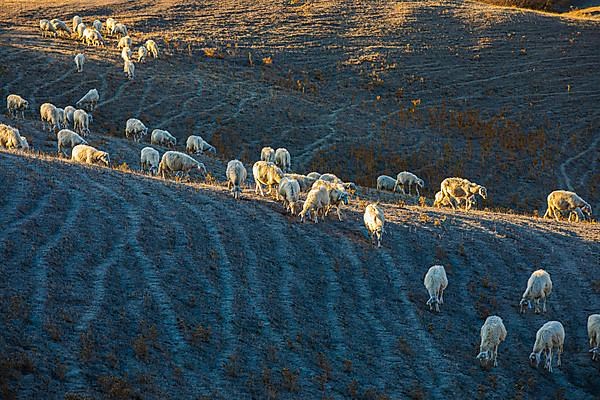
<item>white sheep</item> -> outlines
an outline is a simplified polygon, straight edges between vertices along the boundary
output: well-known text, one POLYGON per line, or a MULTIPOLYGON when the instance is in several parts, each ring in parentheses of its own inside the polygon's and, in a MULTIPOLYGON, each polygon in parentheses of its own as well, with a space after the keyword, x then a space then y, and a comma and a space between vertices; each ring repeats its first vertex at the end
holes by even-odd
POLYGON ((56 37, 57 35, 56 29, 54 27, 49 20, 45 19, 41 19, 39 23, 40 28, 43 37, 49 36, 56 37))
POLYGON ((304 222, 305 217, 310 219, 313 212, 314 214, 314 222, 318 224, 318 215, 321 214, 324 221, 325 211, 329 203, 329 196, 326 189, 323 187, 318 188, 314 188, 310 190, 304 203, 300 215, 301 222, 304 222))
POLYGON ((453 177, 444 179, 441 184, 441 191, 449 200, 454 210, 459 205, 461 201, 465 201, 465 209, 469 210, 472 205, 472 201, 467 200, 472 196, 478 194, 485 200, 487 197, 487 192, 486 188, 482 186, 462 178, 453 177))
POLYGON ((507 331, 503 323, 503 320, 498 316, 493 315, 488 317, 481 328, 480 333, 481 340, 480 347, 480 351, 476 358, 479 359, 482 365, 487 363, 488 361, 492 361, 495 368, 498 365, 497 360, 498 350, 499 344, 505 340, 507 336, 507 331))
POLYGON ((85 55, 81 53, 78 53, 74 58, 74 62, 76 66, 77 70, 77 72, 82 72, 85 61, 85 55))
POLYGON ((226 176, 228 180, 228 187, 233 193, 235 199, 239 198, 242 192, 242 184, 246 181, 247 177, 247 171, 243 163, 238 160, 232 160, 228 162, 226 172, 226 176))
POLYGON ((128 61, 131 59, 132 53, 131 48, 128 46, 124 47, 123 46, 121 53, 121 58, 122 58, 124 62, 128 61))
POLYGON ((544 352, 545 356, 545 363, 544 368, 548 369, 549 373, 553 372, 552 365, 552 354, 553 348, 557 353, 557 366, 561 366, 561 355, 563 352, 565 333, 563 325, 557 321, 548 321, 536 332, 536 340, 534 344, 532 352, 529 357, 530 363, 533 366, 538 367, 541 359, 541 353, 544 352))
POLYGON ((291 168, 291 158, 290 154, 288 150, 284 148, 278 148, 275 152, 275 164, 285 173, 289 172, 291 168))
POLYGON ((147 52, 151 54, 154 59, 158 58, 158 47, 155 41, 150 39, 146 41, 145 46, 147 52))
POLYGON ((396 184, 397 180, 389 176, 385 175, 380 175, 377 179, 377 190, 384 190, 396 192, 397 185, 396 184))
POLYGON ((198 154, 202 153, 206 151, 216 154, 216 148, 205 141, 202 137, 195 135, 190 135, 186 141, 186 149, 187 153, 192 154, 198 154))
POLYGON ((61 128, 60 121, 60 117, 59 113, 57 109, 53 104, 49 103, 45 103, 40 106, 40 113, 41 119, 45 130, 45 123, 47 123, 50 131, 54 130, 58 130, 61 128))
POLYGON ((274 163, 275 159, 275 150, 271 147, 263 147, 261 150, 261 161, 270 162, 274 163))
POLYGON ((312 190, 312 186, 316 180, 309 177, 305 175, 290 173, 285 174, 285 178, 286 177, 297 180, 299 184, 301 192, 308 192, 311 188, 312 190))
POLYGON ((84 144, 80 144, 73 147, 71 155, 71 160, 78 162, 90 164, 104 164, 105 166, 110 167, 110 158, 108 153, 103 151, 98 150, 91 146, 84 144))
POLYGON ((593 314, 588 317, 587 328, 589 340, 589 346, 592 348, 588 351, 592 354, 592 360, 595 360, 598 355, 600 358, 600 314, 593 314))
POLYGON ((204 164, 187 155, 187 154, 175 151, 167 151, 163 155, 159 164, 158 173, 164 178, 166 178, 167 173, 175 172, 179 177, 189 177, 190 171, 194 169, 199 171, 204 175, 208 174, 204 165, 204 164))
POLYGON ((321 175, 320 173, 316 172, 312 172, 306 175, 306 176, 316 181, 316 180, 320 179, 321 175))
POLYGON ((75 15, 72 20, 72 30, 74 34, 77 30, 77 26, 78 28, 79 24, 83 23, 83 21, 81 17, 77 15, 75 15))
POLYGON ((77 145, 82 144, 88 144, 88 142, 75 132, 68 129, 63 129, 58 132, 57 137, 57 151, 59 155, 62 154, 66 157, 67 155, 65 148, 71 149, 77 145))
POLYGON ((264 196, 262 185, 267 185, 269 189, 267 193, 269 195, 272 191, 272 186, 279 184, 281 179, 284 175, 280 168, 278 168, 275 164, 271 162, 261 161, 257 161, 253 166, 253 175, 255 182, 255 193, 260 192, 260 196, 264 196))
POLYGON ((160 159, 160 155, 158 151, 151 147, 144 147, 140 153, 140 170, 144 172, 148 172, 153 175, 157 175, 160 159))
POLYGON ((74 113, 76 110, 76 108, 72 106, 66 106, 64 109, 66 127, 73 126, 74 124, 74 113))
POLYGON ((93 112, 95 109, 99 100, 99 94, 96 88, 90 90, 76 103, 76 107, 81 108, 89 112, 93 112))
POLYGON ((93 28, 100 32, 102 31, 102 23, 101 21, 96 19, 97 20, 94 20, 92 24, 93 28))
POLYGON ((130 60, 125 60, 124 63, 124 72, 126 73, 127 77, 129 80, 133 80, 135 77, 135 64, 130 60))
POLYGON ((120 38, 117 45, 117 49, 122 49, 126 47, 132 48, 132 40, 130 36, 125 36, 121 38, 120 38))
POLYGON ((148 129, 139 119, 131 118, 126 121, 125 136, 128 138, 132 138, 134 141, 139 142, 143 136, 147 135, 148 129))
POLYGON ((84 137, 90 134, 89 125, 90 117, 86 111, 82 109, 76 109, 73 114, 73 129, 78 133, 84 136, 84 137))
POLYGON ((125 25, 121 23, 116 23, 113 27, 111 31, 111 35, 115 35, 120 36, 118 35, 124 36, 128 36, 128 31, 125 25))
POLYGON ((312 188, 316 188, 323 187, 327 190, 329 197, 329 204, 326 210, 325 215, 329 215, 328 214, 332 208, 336 208, 337 213, 339 221, 342 221, 341 212, 341 208, 342 204, 347 205, 349 202, 348 195, 343 184, 330 182, 319 179, 313 184, 312 188))
POLYGON ((61 32, 65 34, 67 37, 71 36, 72 32, 72 30, 67 26, 65 22, 59 19, 52 19, 50 22, 55 29, 57 33, 61 32))
POLYGON ((24 145, 20 135, 19 130, 13 127, 4 124, 0 124, 0 147, 11 149, 24 149, 24 145))
POLYGON ((87 26, 83 23, 79 23, 77 27, 76 26, 76 30, 74 33, 76 32, 78 40, 79 39, 83 39, 84 35, 85 30, 86 32, 87 26))
POLYGON ((281 198, 283 203, 284 208, 288 211, 293 215, 296 215, 296 211, 297 203, 299 200, 300 190, 300 186, 297 180, 286 177, 282 177, 279 183, 278 190, 278 198, 281 198))
POLYGON ((84 44, 98 46, 105 46, 105 42, 100 32, 93 28, 86 27, 83 32, 82 38, 81 38, 84 44))
POLYGON ((531 308, 531 302, 534 301, 536 314, 540 312, 539 306, 540 304, 540 300, 543 300, 543 312, 546 313, 546 302, 548 297, 552 292, 552 282, 549 274, 544 269, 540 269, 533 272, 527 282, 527 287, 522 296, 520 303, 520 312, 524 313, 527 307, 531 308))
MULTIPOLYGON (((433 203, 433 207, 441 208, 442 206, 447 207, 451 207, 452 203, 448 197, 444 195, 440 190, 435 194, 435 198, 433 203)), ((475 200, 475 195, 471 195, 470 197, 466 198, 460 198, 458 205, 465 201, 470 204, 467 204, 468 210, 477 204, 476 198, 475 200)))
POLYGON ((376 243, 378 248, 382 247, 381 246, 382 236, 384 231, 385 217, 383 211, 378 203, 372 203, 367 206, 364 213, 363 219, 366 227, 369 233, 372 243, 375 244, 376 243))
POLYGON ((403 171, 397 174, 396 184, 393 191, 396 191, 396 187, 400 187, 402 189, 402 193, 406 194, 404 189, 405 185, 408 185, 408 194, 411 195, 411 187, 414 185, 416 191, 416 195, 420 197, 419 191, 419 187, 424 188, 424 181, 411 172, 403 171))
POLYGON ((23 119, 24 119, 24 112, 29 109, 29 102, 18 95, 14 94, 7 95, 7 110, 9 115, 14 118, 18 118, 17 117, 19 110, 23 119))
POLYGON ((117 22, 116 21, 114 18, 108 18, 105 22, 105 26, 107 35, 111 35, 114 28, 117 22))
POLYGON ((178 140, 168 131, 159 129, 154 129, 151 134, 151 143, 153 144, 167 146, 167 147, 174 148, 178 140))
POLYGON ((432 311, 435 304, 435 312, 440 312, 439 305, 443 303, 443 294, 448 285, 448 281, 445 269, 442 265, 435 265, 430 267, 424 278, 424 284, 430 296, 426 303, 432 311))
POLYGON ((143 62, 141 63, 145 62, 145 60, 147 56, 147 51, 145 47, 144 46, 140 46, 137 51, 137 61, 138 63, 143 62))
POLYGON ((554 217, 556 221, 559 221, 562 214, 564 211, 573 212, 578 208, 579 208, 581 212, 590 216, 592 215, 592 210, 590 204, 588 203, 575 193, 570 191, 561 190, 557 190, 550 193, 547 198, 547 209, 544 218, 550 218, 554 217))

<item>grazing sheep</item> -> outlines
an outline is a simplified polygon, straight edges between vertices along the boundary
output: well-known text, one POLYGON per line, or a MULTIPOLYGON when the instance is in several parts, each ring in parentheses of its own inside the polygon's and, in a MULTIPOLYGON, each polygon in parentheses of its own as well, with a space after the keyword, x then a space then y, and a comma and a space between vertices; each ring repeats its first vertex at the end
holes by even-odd
POLYGON ((97 20, 94 20, 92 24, 93 28, 100 32, 102 31, 102 23, 101 21, 96 19, 97 20))
POLYGON ((241 185, 246 181, 247 177, 247 171, 242 162, 238 160, 232 160, 228 162, 226 172, 226 176, 228 180, 228 187, 233 193, 235 199, 239 198, 242 192, 242 188, 241 185))
POLYGON ((312 172, 306 175, 306 176, 316 181, 316 180, 320 179, 321 175, 320 173, 316 172, 312 172))
POLYGON ((151 134, 151 144, 162 145, 172 148, 174 148, 178 140, 166 130, 154 129, 151 134))
POLYGON ((120 49, 127 47, 131 48, 132 46, 132 40, 130 36, 125 36, 121 38, 120 39, 117 45, 117 48, 120 49))
POLYGON ((116 23, 112 29, 111 31, 111 35, 124 36, 128 36, 128 31, 125 25, 121 23, 116 23))
POLYGON ((290 178, 284 177, 280 180, 277 194, 279 199, 280 196, 282 199, 284 208, 288 211, 293 215, 296 215, 296 208, 300 193, 300 186, 297 180, 290 178))
POLYGON ((125 133, 126 139, 131 137, 134 141, 139 142, 143 136, 147 135, 148 129, 139 119, 133 118, 127 119, 125 133))
POLYGON ((82 109, 77 109, 73 114, 73 129, 78 133, 84 136, 84 137, 90 134, 89 125, 90 117, 86 111, 82 109))
POLYGON ((145 46, 147 52, 151 54, 154 59, 158 58, 158 47, 155 41, 150 39, 146 41, 145 46))
POLYGON ((99 31, 95 30, 93 30, 92 39, 92 44, 95 46, 100 46, 104 47, 106 44, 104 39, 99 31))
MULTIPOLYGON (((452 205, 451 200, 440 191, 438 191, 435 195, 433 206, 438 208, 445 207, 451 207, 452 205)), ((467 198, 463 198, 459 199, 459 205, 464 201, 468 202, 469 209, 475 205, 476 203, 475 195, 471 195, 471 196, 467 198)))
POLYGON ((395 192, 397 187, 396 183, 396 179, 386 175, 380 175, 377 179, 377 190, 384 190, 391 191, 395 192))
POLYGON ((80 144, 73 147, 71 155, 71 160, 78 162, 90 164, 102 164, 110 168, 110 162, 109 153, 102 151, 98 150, 95 148, 86 144, 80 144))
POLYGON ((105 26, 107 35, 111 35, 114 28, 116 24, 117 23, 115 19, 111 18, 108 18, 105 23, 105 26))
POLYGON ((589 344, 591 348, 589 351, 592 355, 592 360, 595 360, 598 355, 600 358, 600 314, 593 314, 588 317, 587 329, 589 340, 589 344))
POLYGON ((261 161, 257 161, 253 166, 253 174, 255 182, 255 193, 260 191, 260 195, 264 196, 262 185, 267 185, 269 188, 267 194, 270 194, 272 190, 272 185, 278 185, 283 177, 283 172, 275 164, 271 162, 261 161))
POLYGON ((547 198, 547 210, 543 218, 550 218, 554 217, 557 222, 563 214, 561 213, 566 211, 571 212, 577 212, 575 211, 578 207, 581 212, 591 217, 592 211, 590 204, 585 201, 574 192, 562 190, 557 190, 550 193, 547 198))
POLYGON ((147 51, 145 47, 144 46, 140 46, 137 51, 137 61, 138 63, 143 62, 141 63, 145 62, 145 60, 147 56, 147 51))
POLYGON ((545 363, 544 368, 548 369, 549 373, 553 372, 552 365, 552 353, 553 349, 556 349, 557 355, 557 366, 561 366, 561 355, 563 352, 565 333, 563 325, 557 321, 548 321, 536 332, 536 340, 534 344, 532 352, 529 357, 530 363, 533 366, 538 367, 540 362, 542 352, 545 352, 545 363))
POLYGON ((74 57, 74 61, 77 69, 77 72, 82 72, 85 61, 85 55, 81 53, 79 53, 74 57))
POLYGON ((60 32, 64 33, 67 37, 71 36, 72 32, 72 30, 68 27, 64 21, 57 19, 52 19, 50 22, 58 34, 60 32))
POLYGON ((47 123, 50 131, 57 130, 61 128, 60 121, 60 117, 59 113, 57 109, 53 104, 49 103, 45 103, 40 106, 40 114, 43 125, 45 130, 45 123, 47 123))
POLYGON ((318 224, 318 215, 321 214, 324 221, 325 214, 325 210, 329 204, 329 196, 326 189, 323 186, 318 188, 314 188, 310 190, 304 203, 302 207, 302 211, 300 213, 301 222, 304 222, 306 216, 309 220, 311 217, 311 213, 315 212, 314 213, 314 222, 318 224))
POLYGON ((312 187, 315 188, 323 187, 327 190, 329 197, 329 204, 326 210, 325 215, 329 215, 328 214, 332 208, 336 208, 337 213, 339 221, 342 221, 341 212, 341 205, 343 204, 347 205, 349 201, 348 194, 345 190, 345 188, 342 184, 329 182, 321 179, 314 182, 312 187))
POLYGON ((74 124, 74 113, 76 110, 76 108, 71 106, 67 106, 64 108, 65 120, 65 125, 66 127, 73 126, 74 124))
POLYGON ((160 159, 160 155, 158 151, 151 147, 144 147, 140 153, 140 170, 143 172, 148 172, 153 175, 157 175, 160 159))
POLYGON ((105 46, 105 42, 100 32, 93 28, 86 27, 83 32, 81 39, 84 44, 88 45, 101 46, 105 46))
POLYGON ((273 148, 269 147, 263 147, 261 151, 261 161, 270 162, 274 163, 275 161, 275 152, 273 148))
POLYGON ((405 185, 408 185, 408 194, 411 195, 411 187, 414 185, 416 191, 416 195, 420 197, 419 191, 419 187, 424 188, 424 181, 411 172, 403 171, 397 174, 396 184, 393 191, 396 191, 396 187, 400 187, 402 189, 402 193, 406 194, 404 189, 405 185))
POLYGON ((283 148, 278 148, 275 152, 275 164, 285 173, 289 172, 291 167, 291 158, 290 154, 287 149, 283 148))
POLYGON ((129 60, 125 60, 124 63, 124 72, 126 73, 127 77, 129 80, 133 80, 135 77, 135 66, 133 62, 129 60))
POLYGON ((533 272, 528 280, 526 289, 522 296, 520 303, 520 312, 524 313, 527 305, 531 309, 531 302, 533 299, 535 306, 535 312, 536 314, 540 312, 539 307, 540 299, 543 300, 543 312, 546 313, 546 303, 547 297, 552 293, 552 282, 549 274, 544 269, 540 269, 533 272))
POLYGON ((455 178, 447 178, 442 181, 441 186, 441 191, 449 200, 454 210, 459 205, 461 200, 465 200, 465 210, 469 210, 472 205, 472 201, 469 201, 468 198, 474 195, 479 194, 483 199, 487 199, 487 191, 485 187, 461 178, 453 177, 455 178))
POLYGON ((41 32, 43 37, 49 36, 56 37, 57 35, 56 29, 54 27, 49 20, 45 19, 41 19, 39 24, 41 32))
POLYGON ((205 176, 207 172, 204 164, 187 155, 187 154, 175 151, 168 151, 163 154, 162 158, 159 164, 158 173, 164 178, 166 178, 167 173, 175 172, 178 176, 182 177, 183 174, 189 178, 190 170, 196 169, 205 176))
POLYGON ((73 33, 77 31, 77 26, 78 28, 79 24, 83 23, 83 21, 81 17, 77 15, 73 17, 72 22, 72 29, 73 33))
POLYGON ((29 109, 29 105, 28 101, 24 99, 20 96, 15 94, 11 94, 7 96, 7 111, 9 115, 13 118, 17 119, 17 112, 21 112, 22 119, 24 119, 24 112, 29 109))
POLYGON ((481 338, 480 351, 476 358, 479 359, 482 365, 486 364, 488 361, 492 361, 494 367, 498 366, 497 357, 499 344, 506 340, 507 333, 506 329, 501 318, 495 315, 493 316, 489 316, 481 328, 480 333, 481 338))
POLYGON ((125 48, 124 46, 121 52, 121 56, 124 62, 131 60, 132 52, 129 46, 126 46, 125 48))
POLYGON ((86 140, 84 140, 81 136, 74 132, 68 129, 63 129, 58 132, 57 137, 57 151, 59 155, 62 154, 66 157, 68 156, 64 148, 69 148, 71 149, 77 145, 82 144, 88 144, 86 140))
POLYGON ((367 206, 363 217, 364 223, 370 235, 372 244, 376 244, 379 249, 381 245, 382 236, 384 231, 385 217, 383 211, 378 203, 372 203, 367 206))
POLYGON ((304 175, 298 174, 289 173, 284 175, 286 177, 297 180, 299 184, 301 192, 308 192, 312 187, 312 186, 316 180, 304 175))
POLYGON ((18 129, 4 124, 0 124, 0 147, 8 149, 23 149, 24 145, 23 143, 18 129))
POLYGON ((89 112, 93 112, 95 109, 99 100, 99 94, 96 88, 90 90, 76 103, 76 107, 81 108, 89 112))
POLYGON ((195 135, 190 135, 186 141, 186 149, 187 153, 192 154, 200 154, 206 151, 216 154, 216 148, 205 141, 202 137, 195 135))
POLYGON ((83 39, 84 35, 85 30, 86 32, 87 26, 83 23, 79 23, 74 33, 76 32, 78 40, 79 39, 83 39))
POLYGON ((448 282, 447 276, 444 267, 441 265, 435 265, 430 267, 424 278, 424 284, 430 296, 426 303, 432 311, 435 304, 435 311, 439 313, 439 304, 443 304, 443 291, 447 288, 448 282))

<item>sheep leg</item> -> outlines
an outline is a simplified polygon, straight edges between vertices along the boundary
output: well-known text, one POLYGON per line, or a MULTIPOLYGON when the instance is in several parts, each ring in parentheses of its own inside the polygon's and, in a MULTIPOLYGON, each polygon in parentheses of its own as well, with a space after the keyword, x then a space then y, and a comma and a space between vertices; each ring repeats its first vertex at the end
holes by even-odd
POLYGON ((420 197, 420 194, 418 189, 418 185, 415 185, 415 186, 417 197, 420 197))
POLYGON ((560 346, 557 351, 557 366, 561 366, 561 355, 563 351, 563 347, 561 346, 560 346))
POLYGON ((492 356, 494 364, 493 362, 494 367, 496 367, 498 366, 497 359, 498 344, 496 344, 494 348, 492 356))
POLYGON ((439 299, 439 303, 442 304, 444 303, 443 298, 444 289, 442 289, 440 290, 439 299))
POLYGON ((543 300, 543 313, 546 313, 547 312, 546 303, 546 298, 544 295, 543 300))
POLYGON ((546 366, 549 372, 553 372, 552 367, 552 348, 550 348, 547 350, 546 361, 546 366))
POLYGON ((340 222, 341 221, 342 221, 341 211, 339 206, 336 207, 338 217, 340 222))

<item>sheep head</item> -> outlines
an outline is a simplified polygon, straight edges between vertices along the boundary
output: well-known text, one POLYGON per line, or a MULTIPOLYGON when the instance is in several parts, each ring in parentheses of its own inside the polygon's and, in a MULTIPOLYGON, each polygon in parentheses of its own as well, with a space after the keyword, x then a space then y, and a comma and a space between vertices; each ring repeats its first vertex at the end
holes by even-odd
POLYGON ((478 185, 477 186, 477 193, 484 199, 488 198, 487 197, 487 189, 485 187, 478 185))
POLYGON ((418 178, 416 182, 417 185, 422 188, 424 187, 424 183, 423 179, 418 178))
POLYGON ((197 168, 205 177, 207 174, 207 170, 203 163, 198 162, 197 168))
POLYGON ((581 211, 591 217, 592 213, 592 209, 590 205, 591 204, 585 203, 581 208, 580 206, 581 211))
POLYGON ((98 161, 104 164, 108 167, 110 167, 110 161, 109 154, 106 152, 99 152, 97 156, 97 161, 98 161))
POLYGON ((529 362, 532 367, 536 367, 536 369, 539 365, 541 357, 541 352, 532 352, 529 357, 529 362))
POLYGON ((592 360, 594 360, 598 357, 600 357, 600 348, 598 347, 597 347, 590 349, 589 352, 592 353, 592 360))
POLYGON ((479 353, 476 357, 480 362, 480 363, 482 366, 486 365, 491 358, 492 358, 492 354, 490 350, 486 350, 479 353))

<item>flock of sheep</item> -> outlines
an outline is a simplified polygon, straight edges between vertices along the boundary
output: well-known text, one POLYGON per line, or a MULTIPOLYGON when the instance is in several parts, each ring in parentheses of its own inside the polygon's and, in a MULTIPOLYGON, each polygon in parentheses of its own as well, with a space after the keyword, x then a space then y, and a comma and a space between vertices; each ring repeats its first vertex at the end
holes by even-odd
MULTIPOLYGON (((313 172, 305 175, 291 172, 291 154, 286 148, 264 147, 252 170, 256 193, 265 196, 263 185, 268 188, 266 195, 275 192, 275 197, 291 215, 298 215, 301 220, 324 221, 331 210, 335 209, 338 219, 342 220, 341 207, 348 204, 356 186, 351 182, 345 182, 333 174, 313 172)), ((91 147, 85 139, 90 133, 89 127, 99 100, 99 92, 92 88, 73 106, 60 108, 48 102, 40 106, 40 116, 43 126, 56 134, 58 155, 68 156, 67 150, 71 150, 71 159, 77 162, 111 166, 109 153, 91 147)), ((140 153, 140 170, 153 175, 187 177, 194 171, 207 175, 206 167, 190 155, 206 152, 216 153, 216 149, 199 136, 191 135, 186 140, 185 152, 176 151, 177 140, 168 130, 154 129, 150 136, 150 144, 171 148, 161 156, 154 147, 144 147, 140 153)), ((468 211, 476 204, 475 195, 487 199, 487 188, 462 178, 444 178, 435 197, 434 206, 464 207, 468 211)), ((551 373, 553 352, 557 353, 557 365, 560 366, 565 334, 562 324, 557 321, 549 321, 538 330, 530 358, 531 364, 539 365, 541 354, 545 353, 545 366, 551 373)), ((548 208, 544 217, 558 220, 567 212, 570 220, 582 221, 592 214, 591 206, 575 193, 559 190, 551 193, 547 197, 548 208)), ((84 25, 80 17, 76 16, 73 20, 73 31, 61 20, 41 20, 40 25, 43 35, 75 34, 87 44, 104 45, 101 21, 95 20, 91 28, 84 25)), ((481 329, 480 352, 477 357, 482 363, 497 365, 498 345, 506 339, 507 331, 501 318, 495 315, 487 318, 481 329)), ((522 313, 534 303, 535 313, 546 312, 546 301, 552 290, 550 276, 545 270, 537 270, 531 275, 520 303, 522 313), (540 300, 544 304, 540 311, 540 300)), ((443 265, 433 265, 424 277, 424 284, 429 294, 426 304, 438 313, 448 281, 443 265)), ((395 178, 385 175, 378 176, 377 189, 404 193, 407 186, 409 196, 414 186, 416 195, 420 196, 419 189, 425 186, 424 181, 411 172, 402 171, 395 178)), ((380 248, 385 224, 385 216, 382 208, 377 202, 366 205, 363 219, 373 244, 380 248)), ((118 45, 125 64, 124 69, 132 79, 134 74, 134 67, 131 61, 131 41, 125 26, 110 18, 106 20, 107 35, 121 35, 118 45)), ((240 160, 230 160, 226 169, 227 184, 235 199, 240 198, 248 178, 248 171, 240 160)), ((9 149, 29 150, 29 144, 16 128, 0 123, 0 146, 9 149)), ((593 361, 600 353, 600 313, 588 317, 588 333, 593 361)), ((125 123, 125 137, 140 143, 148 134, 148 129, 140 119, 130 118, 125 123)), ((7 111, 11 118, 24 117, 30 103, 19 95, 12 94, 7 97, 7 111)), ((149 40, 137 50, 139 63, 149 54, 157 58, 158 50, 154 41, 149 40)), ((82 53, 74 57, 78 71, 82 71, 85 57, 82 53)))

